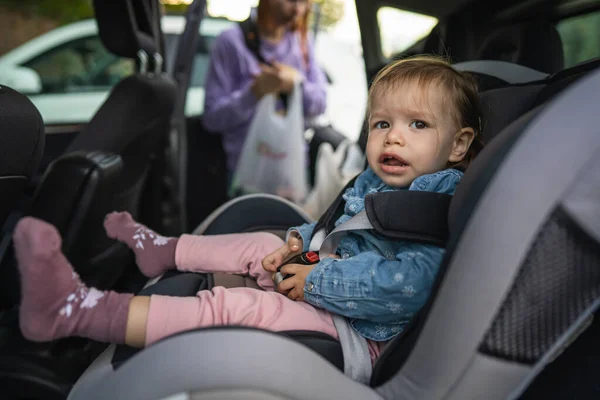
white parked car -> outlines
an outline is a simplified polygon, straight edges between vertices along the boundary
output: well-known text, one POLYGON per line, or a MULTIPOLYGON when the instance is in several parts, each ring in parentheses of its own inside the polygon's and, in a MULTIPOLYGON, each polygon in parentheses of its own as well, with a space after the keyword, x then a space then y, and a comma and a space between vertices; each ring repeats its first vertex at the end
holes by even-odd
MULTIPOLYGON (((106 98, 112 87, 124 77, 134 72, 134 60, 122 58, 108 52, 101 43, 95 19, 88 19, 57 28, 27 42, 0 57, 0 82, 28 95, 39 110, 47 125, 85 123, 89 121, 106 98)), ((328 90, 328 106, 325 116, 339 130, 353 140, 357 139, 363 121, 366 102, 366 85, 363 61, 348 44, 335 42, 326 32, 321 32, 317 38, 316 56, 331 80, 328 90)), ((186 116, 202 115, 204 98, 203 85, 209 59, 209 49, 212 42, 221 32, 231 27, 235 22, 223 19, 204 18, 200 27, 200 36, 185 108, 186 116)), ((166 61, 169 68, 175 54, 177 41, 185 26, 185 18, 181 16, 163 16, 162 27, 165 37, 166 61)))

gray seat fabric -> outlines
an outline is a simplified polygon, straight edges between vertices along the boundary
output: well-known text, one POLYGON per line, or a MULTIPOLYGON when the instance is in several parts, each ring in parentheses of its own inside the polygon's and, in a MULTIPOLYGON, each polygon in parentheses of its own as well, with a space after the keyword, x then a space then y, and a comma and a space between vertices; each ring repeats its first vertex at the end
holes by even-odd
POLYGON ((454 69, 461 71, 484 75, 495 78, 502 81, 507 84, 522 84, 544 79, 548 77, 549 73, 543 73, 521 65, 505 61, 485 60, 476 60, 474 61, 469 61, 453 64, 454 69))
POLYGON ((469 170, 466 175, 476 174, 458 210, 446 259, 447 271, 432 302, 417 340, 403 354, 388 346, 381 357, 405 358, 400 368, 371 389, 351 381, 310 351, 273 334, 245 329, 208 329, 185 333, 165 339, 135 356, 115 372, 103 365, 86 374, 70 395, 72 399, 119 398, 161 398, 178 393, 202 394, 209 398, 240 398, 244 395, 266 393, 274 398, 385 399, 503 399, 517 397, 534 377, 576 337, 600 302, 600 223, 592 216, 600 213, 600 137, 597 133, 597 97, 600 92, 600 75, 600 70, 569 89, 550 104, 510 126, 495 139, 501 148, 488 147, 482 154, 479 169, 469 170), (568 136, 564 135, 564 120, 577 123, 568 136), (132 385, 133 377, 145 377, 144 384, 132 385), (556 169, 557 159, 571 160, 556 169), (237 357, 223 357, 223 349, 230 351, 237 357), (173 374, 165 380, 165 367, 173 374), (547 184, 550 172, 553 184, 547 184))

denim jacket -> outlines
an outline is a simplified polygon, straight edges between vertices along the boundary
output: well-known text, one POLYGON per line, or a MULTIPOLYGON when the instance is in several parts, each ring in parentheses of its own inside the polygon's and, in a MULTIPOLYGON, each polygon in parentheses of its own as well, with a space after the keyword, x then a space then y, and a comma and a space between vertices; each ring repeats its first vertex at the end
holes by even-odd
MULTIPOLYGON (((307 276, 304 291, 304 298, 307 303, 348 318, 353 329, 365 338, 377 341, 387 341, 401 332, 410 320, 421 308, 429 296, 445 250, 437 246, 413 242, 388 239, 370 230, 349 231, 340 242, 336 252, 340 259, 328 258, 321 260, 307 276)), ((417 177, 408 188, 394 188, 385 184, 369 167, 357 179, 353 187, 347 189, 343 195, 345 202, 344 213, 335 223, 335 227, 345 222, 364 209, 364 198, 369 193, 399 190, 417 190, 453 194, 463 174, 455 168, 417 177)), ((297 230, 303 240, 303 250, 307 252, 315 223, 292 228, 288 231, 297 230)))

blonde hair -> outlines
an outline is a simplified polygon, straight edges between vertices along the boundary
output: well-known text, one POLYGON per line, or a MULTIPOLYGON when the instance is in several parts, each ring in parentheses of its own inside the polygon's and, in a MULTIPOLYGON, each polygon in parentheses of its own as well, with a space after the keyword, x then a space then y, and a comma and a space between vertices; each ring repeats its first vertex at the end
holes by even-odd
POLYGON ((374 78, 369 91, 367 107, 367 114, 370 120, 371 109, 373 97, 385 91, 393 90, 399 85, 405 82, 414 82, 418 85, 423 87, 433 84, 441 88, 446 95, 445 99, 451 106, 451 115, 458 128, 470 127, 474 130, 475 136, 469 149, 462 161, 447 166, 462 170, 466 169, 471 162, 484 146, 481 137, 481 132, 483 128, 482 117, 482 109, 479 98, 477 84, 475 80, 470 74, 455 70, 447 60, 441 57, 425 55, 420 55, 392 62, 384 67, 374 78))

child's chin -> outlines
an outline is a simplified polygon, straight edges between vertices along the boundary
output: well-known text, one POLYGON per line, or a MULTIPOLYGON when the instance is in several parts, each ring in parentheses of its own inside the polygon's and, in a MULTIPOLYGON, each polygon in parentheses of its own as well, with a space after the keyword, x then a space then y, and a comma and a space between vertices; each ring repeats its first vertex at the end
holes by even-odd
POLYGON ((383 182, 387 185, 396 188, 402 188, 409 187, 412 182, 414 179, 413 177, 403 176, 387 176, 382 178, 383 182))

